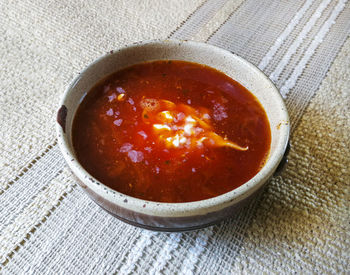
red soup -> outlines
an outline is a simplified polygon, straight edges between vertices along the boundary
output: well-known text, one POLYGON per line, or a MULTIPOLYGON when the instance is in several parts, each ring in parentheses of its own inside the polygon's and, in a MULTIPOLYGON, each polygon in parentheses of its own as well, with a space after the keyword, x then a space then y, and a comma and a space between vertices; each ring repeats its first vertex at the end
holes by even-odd
POLYGON ((208 66, 182 61, 154 61, 131 66, 109 76, 97 84, 89 91, 78 109, 73 126, 73 144, 79 161, 90 174, 106 185, 122 193, 142 199, 161 202, 188 202, 211 198, 235 189, 253 177, 263 166, 269 152, 271 139, 270 126, 265 112, 255 97, 245 88, 224 74, 208 66))

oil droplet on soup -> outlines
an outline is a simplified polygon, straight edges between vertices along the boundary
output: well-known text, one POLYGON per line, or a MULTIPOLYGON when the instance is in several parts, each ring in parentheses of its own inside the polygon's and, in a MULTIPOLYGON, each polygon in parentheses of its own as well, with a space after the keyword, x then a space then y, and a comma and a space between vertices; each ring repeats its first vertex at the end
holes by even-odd
POLYGON ((240 186, 259 172, 269 154, 271 138, 270 128, 265 111, 255 97, 241 85, 224 74, 208 66, 182 61, 154 61, 135 65, 114 73, 98 83, 90 90, 79 107, 73 125, 73 144, 79 161, 88 172, 103 183, 124 194, 143 199, 162 202, 186 202, 206 199, 226 193, 240 186))

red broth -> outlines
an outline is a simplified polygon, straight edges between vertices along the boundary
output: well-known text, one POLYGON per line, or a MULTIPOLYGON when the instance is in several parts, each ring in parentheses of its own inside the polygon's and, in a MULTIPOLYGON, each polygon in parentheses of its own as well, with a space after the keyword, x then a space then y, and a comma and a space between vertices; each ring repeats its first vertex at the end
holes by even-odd
POLYGON ((259 172, 269 154, 271 139, 270 127, 265 111, 255 97, 245 88, 224 74, 208 66, 182 61, 155 61, 135 65, 114 73, 98 83, 88 92, 78 109, 73 125, 73 143, 78 159, 82 165, 92 176, 113 189, 128 195, 147 200, 161 202, 188 202, 211 198, 228 192, 240 186, 259 172))

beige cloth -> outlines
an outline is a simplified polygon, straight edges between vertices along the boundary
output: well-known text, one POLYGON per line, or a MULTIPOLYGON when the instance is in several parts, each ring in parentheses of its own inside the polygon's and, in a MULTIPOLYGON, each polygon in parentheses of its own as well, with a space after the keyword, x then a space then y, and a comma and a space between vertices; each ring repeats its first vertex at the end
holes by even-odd
POLYGON ((343 44, 342 36, 349 25, 349 4, 341 1, 295 1, 294 10, 281 1, 256 2, 247 0, 233 1, 93 1, 67 1, 2 1, 0 23, 0 237, 0 273, 143 273, 179 274, 284 273, 323 273, 344 274, 350 271, 350 191, 350 39, 343 44), (306 73, 311 80, 323 75, 316 70, 318 64, 328 72, 319 88, 311 81, 298 82, 290 89, 287 100, 296 121, 291 139, 292 147, 286 172, 271 181, 261 199, 234 218, 219 225, 195 232, 178 234, 153 233, 127 225, 111 217, 91 202, 75 183, 57 148, 54 128, 56 111, 59 99, 65 88, 83 67, 105 52, 135 41, 157 38, 175 37, 209 42, 237 52, 260 67, 262 58, 282 37, 285 48, 280 46, 264 71, 271 76, 295 44, 295 50, 276 82, 279 87, 286 87, 285 82, 293 78, 293 73, 324 25, 329 26, 317 50, 321 51, 331 34, 335 45, 324 58, 329 59, 330 69, 318 59, 309 59, 297 79, 302 79, 306 73), (301 86, 306 91, 307 83, 317 90, 309 105, 293 105, 293 95, 297 94, 307 104, 312 95, 303 97, 296 93, 301 86), (268 25, 264 23, 269 12, 275 16, 268 25), (272 33, 263 40, 258 34, 262 32, 272 33), (292 26, 296 34, 288 34, 288 26, 292 26), (336 55, 341 46, 341 50, 333 63, 332 54, 336 55), (326 21, 336 15, 334 22, 326 21), (258 45, 253 52, 251 44, 258 45))

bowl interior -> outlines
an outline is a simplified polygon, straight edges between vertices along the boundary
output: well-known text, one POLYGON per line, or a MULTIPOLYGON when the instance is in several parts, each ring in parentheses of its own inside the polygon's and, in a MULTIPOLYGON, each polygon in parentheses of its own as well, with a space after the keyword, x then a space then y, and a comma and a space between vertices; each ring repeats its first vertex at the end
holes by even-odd
MULTIPOLYGON (((217 69, 237 81, 255 95, 265 110, 271 127, 271 145, 270 154, 264 167, 254 178, 233 191, 214 198, 203 201, 177 204, 177 206, 167 203, 162 203, 163 208, 156 211, 156 216, 175 211, 186 212, 190 209, 194 209, 199 213, 204 213, 213 207, 218 209, 239 200, 243 199, 256 190, 271 176, 282 158, 289 137, 289 120, 285 105, 276 88, 266 76, 254 66, 243 59, 225 50, 202 43, 171 40, 173 41, 153 41, 135 44, 107 54, 88 66, 75 80, 68 88, 61 103, 67 107, 68 111, 66 119, 65 134, 58 126, 59 144, 68 163, 77 176, 86 183, 85 179, 87 174, 77 162, 71 159, 76 157, 72 144, 72 123, 78 107, 87 92, 100 80, 106 76, 128 66, 147 61, 167 59, 174 60, 184 60, 204 64, 217 69)), ((119 200, 123 195, 117 192, 110 192, 106 194, 99 186, 91 185, 91 188, 111 201, 119 200)), ((128 204, 137 211, 145 212, 152 208, 143 209, 143 200, 131 198, 133 203, 128 204)))

